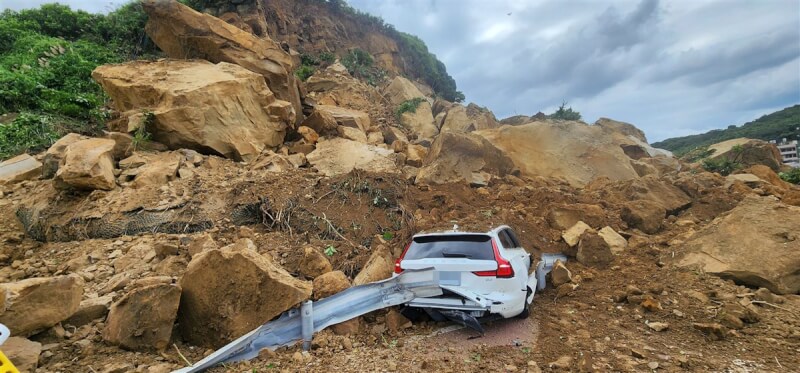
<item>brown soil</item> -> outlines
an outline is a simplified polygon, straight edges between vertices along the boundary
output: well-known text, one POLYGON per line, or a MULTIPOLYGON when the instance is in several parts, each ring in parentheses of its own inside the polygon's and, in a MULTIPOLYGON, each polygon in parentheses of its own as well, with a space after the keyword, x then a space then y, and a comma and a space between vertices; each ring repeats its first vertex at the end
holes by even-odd
MULTIPOLYGON (((604 270, 585 267, 573 260, 567 264, 580 285, 570 294, 559 297, 550 287, 536 296, 531 316, 525 320, 509 320, 488 324, 485 337, 470 339, 474 334, 466 330, 449 331, 451 324, 422 322, 393 336, 386 328, 382 311, 366 316, 362 333, 345 338, 324 330, 315 337, 315 347, 305 359, 296 347, 211 371, 362 371, 433 371, 534 370, 534 365, 545 371, 556 370, 548 365, 565 356, 571 358, 567 371, 649 371, 657 362, 659 371, 790 371, 800 366, 800 296, 789 296, 777 307, 759 305, 760 322, 745 325, 722 340, 713 340, 694 328, 691 324, 713 322, 723 307, 740 301, 754 291, 697 271, 675 267, 682 235, 734 206, 741 197, 719 189, 695 199, 692 206, 665 222, 665 232, 647 237, 632 231, 619 219, 619 205, 606 203, 605 223, 628 236, 637 235, 636 243, 604 270), (636 303, 616 302, 631 284, 653 298, 661 308, 648 311, 636 303), (691 228, 671 223, 692 216, 700 223, 691 228), (657 332, 647 326, 649 322, 668 322, 668 330, 657 332), (687 294, 693 289, 711 298, 704 304, 687 294)), ((575 189, 566 184, 531 178, 517 187, 512 178, 479 190, 465 185, 413 186, 394 176, 356 173, 328 179, 306 170, 277 174, 248 170, 241 165, 226 161, 224 165, 203 170, 192 180, 176 180, 169 188, 186 190, 187 204, 209 212, 215 226, 208 231, 221 247, 243 236, 251 237, 262 254, 270 255, 296 276, 303 246, 336 247, 331 264, 354 278, 384 232, 392 232, 387 244, 394 253, 402 249, 410 236, 417 231, 450 228, 455 222, 463 229, 486 229, 504 223, 514 227, 524 245, 534 254, 565 250, 560 231, 550 227, 546 218, 550 205, 599 202, 592 191, 575 189), (283 214, 243 228, 232 223, 228 214, 233 207, 267 198, 271 215, 283 214)), ((25 237, 14 213, 19 207, 46 200, 50 205, 44 217, 112 213, 118 205, 102 203, 125 196, 127 205, 153 198, 148 190, 131 195, 129 190, 87 194, 69 194, 52 190, 49 181, 30 181, 5 190, 0 203, 0 251, 6 265, 0 270, 0 282, 66 273, 80 273, 86 280, 86 293, 101 292, 115 274, 109 255, 119 249, 124 253, 137 244, 165 241, 186 242, 197 234, 143 234, 105 239, 42 243, 25 237)), ((169 348, 162 352, 128 352, 102 342, 102 321, 78 328, 67 328, 67 337, 50 330, 30 338, 46 345, 38 371, 100 371, 115 364, 131 364, 127 369, 145 372, 179 368, 183 363, 175 348, 194 362, 212 351, 186 345, 175 328, 169 348)), ((190 259, 183 249, 177 259, 153 259, 133 265, 135 277, 158 275, 180 277, 190 259)))

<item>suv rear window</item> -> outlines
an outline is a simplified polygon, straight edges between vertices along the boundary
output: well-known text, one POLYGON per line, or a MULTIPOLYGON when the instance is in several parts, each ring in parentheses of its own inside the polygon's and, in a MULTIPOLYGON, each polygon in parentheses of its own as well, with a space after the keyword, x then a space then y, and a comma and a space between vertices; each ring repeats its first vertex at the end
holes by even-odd
POLYGON ((431 258, 464 258, 478 260, 494 260, 494 253, 489 235, 458 235, 424 236, 414 238, 410 246, 403 259, 408 260, 431 258))

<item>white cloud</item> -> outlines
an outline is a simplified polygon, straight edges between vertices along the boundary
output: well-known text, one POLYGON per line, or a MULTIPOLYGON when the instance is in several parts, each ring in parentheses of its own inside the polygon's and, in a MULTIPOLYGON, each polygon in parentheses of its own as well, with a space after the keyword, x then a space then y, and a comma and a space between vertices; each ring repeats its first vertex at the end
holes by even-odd
MULTIPOLYGON (((603 116, 630 122, 643 129, 652 141, 742 123, 774 110, 800 102, 800 0, 713 0, 697 1, 675 0, 621 0, 571 1, 549 0, 349 0, 352 6, 382 17, 399 30, 418 35, 443 62, 469 100, 490 108, 500 117, 552 110, 565 99, 589 121, 603 116)), ((60 0, 72 6, 91 11, 107 11, 126 1, 60 0)), ((47 0, 0 0, 0 8, 16 9, 37 6, 47 0)))

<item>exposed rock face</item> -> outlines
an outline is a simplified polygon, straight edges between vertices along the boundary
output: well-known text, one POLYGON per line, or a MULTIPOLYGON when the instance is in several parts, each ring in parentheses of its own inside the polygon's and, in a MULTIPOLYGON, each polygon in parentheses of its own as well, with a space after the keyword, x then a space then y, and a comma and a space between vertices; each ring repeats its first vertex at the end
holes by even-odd
POLYGON ((0 292, 5 292, 5 303, 4 312, 0 313, 0 323, 4 324, 9 327, 13 335, 30 335, 37 331, 50 327, 70 317, 79 307, 83 293, 83 280, 77 275, 64 276, 45 278, 32 278, 12 283, 0 284, 0 292))
POLYGON ((264 77, 269 88, 278 99, 289 102, 293 108, 291 115, 291 122, 302 120, 302 109, 297 82, 293 74, 294 68, 292 57, 281 48, 279 44, 268 37, 258 37, 252 34, 213 16, 197 12, 173 0, 145 0, 142 4, 149 17, 145 29, 148 35, 169 57, 183 59, 201 58, 215 63, 224 62, 236 64, 264 77))
MULTIPOLYGON (((523 175, 534 176, 544 176, 560 178, 575 186, 582 186, 599 177, 606 177, 613 181, 634 179, 640 176, 632 162, 638 158, 640 162, 652 162, 656 159, 671 163, 676 170, 679 165, 667 152, 652 148, 640 139, 634 127, 621 122, 601 121, 603 125, 587 125, 581 122, 555 121, 545 120, 514 126, 504 126, 500 128, 478 131, 478 134, 488 139, 512 159, 523 175), (624 145, 635 147, 639 151, 627 155, 624 145)), ((658 167, 653 167, 654 171, 658 171, 658 167)))
POLYGON ((114 164, 112 156, 112 151, 115 145, 114 140, 93 138, 78 141, 69 145, 64 153, 64 157, 55 176, 55 186, 62 189, 96 190, 110 190, 116 187, 114 172, 114 164))
POLYGON ((180 287, 169 284, 157 284, 134 289, 111 306, 106 322, 106 326, 103 332, 103 338, 108 342, 132 350, 145 350, 150 349, 163 350, 168 346, 174 322, 177 314, 181 293, 180 287))
POLYGON ((277 100, 260 76, 239 66, 227 63, 214 64, 203 61, 160 60, 156 61, 137 61, 114 65, 99 66, 92 75, 112 98, 114 107, 121 112, 139 113, 144 110, 153 113, 152 123, 146 127, 155 140, 173 149, 187 148, 206 153, 221 155, 236 160, 251 160, 265 148, 280 145, 283 141, 287 124, 293 122, 294 118, 285 101, 277 100))
POLYGON ((397 167, 393 158, 393 151, 342 138, 334 138, 318 142, 315 150, 307 155, 308 162, 319 171, 327 176, 332 176, 348 173, 354 169, 358 169, 373 172, 379 172, 398 173, 397 167))
POLYGON ((777 294, 795 294, 800 292, 800 240, 797 227, 800 227, 800 207, 788 206, 779 202, 772 197, 749 196, 726 215, 718 218, 691 237, 685 244, 686 256, 680 261, 681 265, 700 265, 707 272, 752 287, 764 287, 777 294))
POLYGON ((478 130, 492 129, 500 126, 493 113, 487 109, 471 103, 467 106, 455 105, 448 110, 442 126, 441 127, 441 132, 470 132, 478 130))
POLYGON ((416 179, 417 183, 443 184, 445 183, 469 181, 473 179, 474 174, 486 173, 492 175, 502 177, 513 172, 514 168, 513 163, 504 153, 499 150, 489 141, 477 135, 464 133, 442 132, 434 141, 416 179))
POLYGON ((738 138, 711 145, 708 149, 713 151, 710 157, 712 159, 726 159, 738 162, 745 166, 760 165, 764 165, 770 168, 775 172, 779 171, 782 165, 782 158, 776 144, 771 144, 765 141, 745 138, 738 138))
POLYGON ((424 98, 425 96, 411 81, 401 76, 396 76, 384 90, 384 94, 392 105, 394 109, 404 102, 416 98, 424 98))
POLYGON ((194 256, 180 282, 183 289, 178 317, 181 332, 185 339, 196 345, 215 347, 219 347, 242 335, 310 297, 312 290, 312 283, 297 280, 280 267, 251 249, 252 243, 248 245, 235 245, 218 250, 208 250, 194 256))
POLYGON ((361 285, 390 278, 394 270, 394 264, 392 260, 391 254, 385 246, 381 245, 374 249, 370 257, 357 276, 353 279, 353 285, 361 285))
POLYGON ((426 101, 419 104, 413 113, 410 111, 402 113, 400 117, 400 123, 412 133, 416 135, 418 139, 433 139, 439 132, 434 120, 431 110, 431 105, 426 101))
MULTIPOLYGON (((20 372, 34 372, 38 365, 39 359, 42 349, 41 343, 31 341, 25 338, 17 337, 11 337, 2 344, 2 351, 6 356, 15 366, 20 372)), ((7 367, 3 367, 3 369, 7 369, 7 367)))
POLYGON ((1 162, 0 163, 0 184, 27 180, 39 177, 42 173, 42 164, 34 158, 27 154, 23 154, 1 162))

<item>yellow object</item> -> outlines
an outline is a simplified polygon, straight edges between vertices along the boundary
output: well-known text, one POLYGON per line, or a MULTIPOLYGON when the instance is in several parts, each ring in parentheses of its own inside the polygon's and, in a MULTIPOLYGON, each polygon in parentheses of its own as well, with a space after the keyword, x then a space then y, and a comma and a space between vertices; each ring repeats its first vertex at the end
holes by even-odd
POLYGON ((1 350, 0 353, 0 373, 20 373, 19 371, 13 364, 5 355, 1 350))

